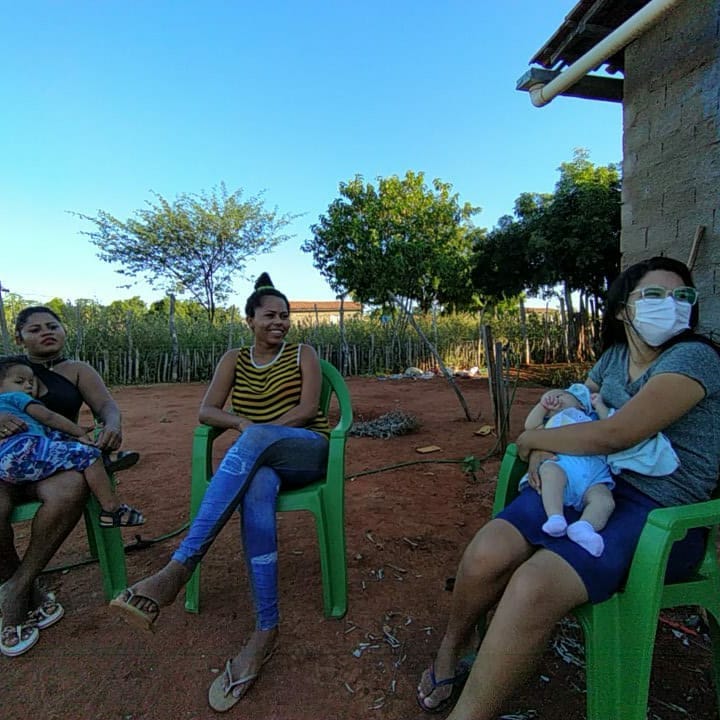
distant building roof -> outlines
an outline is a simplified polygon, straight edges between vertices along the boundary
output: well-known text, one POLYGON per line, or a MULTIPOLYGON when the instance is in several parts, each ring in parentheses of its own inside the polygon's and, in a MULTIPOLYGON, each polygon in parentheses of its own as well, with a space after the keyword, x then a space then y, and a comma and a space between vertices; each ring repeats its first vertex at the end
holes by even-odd
MULTIPOLYGON (((316 312, 320 313, 339 312, 341 304, 340 301, 290 301, 290 308, 291 312, 316 312)), ((362 312, 362 304, 357 302, 347 301, 343 304, 344 311, 349 312, 362 312)))

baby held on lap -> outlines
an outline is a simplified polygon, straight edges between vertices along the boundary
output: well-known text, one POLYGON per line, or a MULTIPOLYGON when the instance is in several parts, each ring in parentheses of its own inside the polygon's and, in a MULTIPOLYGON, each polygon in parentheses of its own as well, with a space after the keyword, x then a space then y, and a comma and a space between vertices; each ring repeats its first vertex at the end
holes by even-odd
MULTIPOLYGON (((604 551, 604 543, 601 533, 614 509, 612 473, 618 473, 624 469, 634 469, 650 475, 667 475, 679 466, 677 457, 666 437, 660 434, 628 449, 608 456, 600 455, 578 456, 559 454, 542 462, 537 469, 538 480, 533 481, 527 474, 520 480, 520 489, 530 486, 540 491, 547 518, 541 529, 549 536, 560 537, 565 535, 596 558, 604 551), (578 520, 568 525, 564 512, 564 506, 572 507, 582 514, 578 520)), ((587 386, 576 382, 566 389, 556 389, 546 392, 529 413, 525 425, 526 429, 544 428, 549 429, 606 418, 614 413, 603 401, 601 392, 591 394, 587 386)))

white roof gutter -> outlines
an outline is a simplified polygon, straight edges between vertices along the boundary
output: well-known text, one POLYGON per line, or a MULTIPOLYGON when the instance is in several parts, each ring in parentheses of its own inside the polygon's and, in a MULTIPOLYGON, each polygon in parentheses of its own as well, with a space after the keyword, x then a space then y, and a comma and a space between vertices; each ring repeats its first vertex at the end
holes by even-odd
POLYGON ((642 34, 665 14, 679 4, 683 0, 652 0, 641 9, 559 75, 547 84, 538 83, 527 88, 532 102, 537 108, 546 105, 558 95, 571 87, 592 70, 596 68, 642 34))

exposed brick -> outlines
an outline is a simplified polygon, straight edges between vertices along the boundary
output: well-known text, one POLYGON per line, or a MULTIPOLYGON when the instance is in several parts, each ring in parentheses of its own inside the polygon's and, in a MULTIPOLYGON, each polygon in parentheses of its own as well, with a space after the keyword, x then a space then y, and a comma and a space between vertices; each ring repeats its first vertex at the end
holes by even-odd
POLYGON ((720 33, 720 0, 693 0, 678 4, 676 9, 625 49, 625 67, 623 193, 621 250, 623 267, 651 255, 663 254, 687 261, 696 228, 700 223, 707 227, 696 263, 695 274, 704 298, 702 315, 704 326, 720 336, 720 33))

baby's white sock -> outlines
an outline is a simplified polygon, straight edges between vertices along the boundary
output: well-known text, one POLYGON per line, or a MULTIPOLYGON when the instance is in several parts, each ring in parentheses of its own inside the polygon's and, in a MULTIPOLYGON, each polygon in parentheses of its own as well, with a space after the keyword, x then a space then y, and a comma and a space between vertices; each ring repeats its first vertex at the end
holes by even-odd
POLYGON ((542 530, 547 534, 554 537, 560 537, 565 535, 568 526, 564 515, 554 514, 549 516, 546 522, 542 526, 542 530))
POLYGON ((580 520, 571 524, 567 528, 567 534, 569 538, 595 557, 599 557, 602 553, 604 549, 604 542, 601 535, 595 531, 592 525, 588 521, 580 520))

